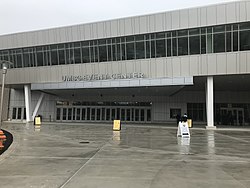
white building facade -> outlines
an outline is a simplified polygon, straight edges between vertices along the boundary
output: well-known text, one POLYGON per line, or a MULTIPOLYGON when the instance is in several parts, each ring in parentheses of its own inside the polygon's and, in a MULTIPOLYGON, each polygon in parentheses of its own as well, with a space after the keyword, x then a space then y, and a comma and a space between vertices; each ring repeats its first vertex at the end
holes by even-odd
POLYGON ((115 119, 128 123, 162 123, 175 122, 175 115, 187 113, 194 123, 205 123, 209 129, 222 125, 250 125, 250 80, 250 1, 238 1, 222 4, 160 13, 72 26, 0 36, 0 60, 6 60, 14 63, 13 67, 7 73, 6 83, 9 88, 8 120, 23 120, 32 121, 35 115, 41 115, 43 121, 66 122, 110 122, 115 119))

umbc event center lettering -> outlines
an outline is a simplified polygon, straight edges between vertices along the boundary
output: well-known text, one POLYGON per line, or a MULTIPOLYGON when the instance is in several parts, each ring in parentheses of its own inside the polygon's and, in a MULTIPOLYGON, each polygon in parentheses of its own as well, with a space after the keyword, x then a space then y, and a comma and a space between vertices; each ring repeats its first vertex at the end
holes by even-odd
POLYGON ((135 73, 118 74, 95 74, 80 76, 62 76, 62 80, 65 82, 72 81, 88 81, 99 80, 120 79, 129 79, 144 78, 144 73, 140 73, 134 72, 135 73))

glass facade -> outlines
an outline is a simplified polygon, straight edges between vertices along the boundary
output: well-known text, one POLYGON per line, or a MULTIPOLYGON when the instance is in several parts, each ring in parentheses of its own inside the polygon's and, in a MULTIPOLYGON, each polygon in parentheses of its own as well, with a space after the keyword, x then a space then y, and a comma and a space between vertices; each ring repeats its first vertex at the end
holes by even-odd
POLYGON ((170 31, 165 32, 144 34, 131 36, 111 38, 86 41, 40 46, 7 50, 0 51, 0 60, 7 60, 13 62, 14 64, 13 68, 47 66, 84 63, 99 62, 116 61, 140 59, 166 57, 191 55, 226 52, 241 51, 250 50, 250 22, 244 22, 246 23, 241 23, 198 28, 193 28, 184 30, 170 31))
POLYGON ((120 119, 121 121, 128 122, 151 122, 151 111, 152 102, 96 102, 76 101, 72 102, 66 101, 56 101, 56 121, 96 121, 94 122, 103 121, 112 121, 116 119, 120 119))

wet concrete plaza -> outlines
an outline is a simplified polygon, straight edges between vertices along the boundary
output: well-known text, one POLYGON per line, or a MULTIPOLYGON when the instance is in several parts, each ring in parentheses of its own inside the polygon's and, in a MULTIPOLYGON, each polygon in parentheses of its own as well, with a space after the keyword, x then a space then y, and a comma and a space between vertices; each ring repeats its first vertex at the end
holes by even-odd
POLYGON ((35 188, 58 188, 62 187, 67 188, 180 188, 243 188, 250 187, 250 129, 246 129, 240 130, 236 129, 228 130, 223 129, 211 130, 205 130, 204 127, 191 129, 191 139, 176 138, 176 134, 177 128, 175 127, 128 125, 124 125, 121 131, 112 132, 112 125, 102 124, 43 124, 40 129, 35 129, 32 124, 17 124, 5 123, 2 128, 12 133, 14 137, 13 143, 7 151, 0 156, 0 177, 1 187, 10 188, 18 187, 22 188, 26 188, 30 187, 35 188))

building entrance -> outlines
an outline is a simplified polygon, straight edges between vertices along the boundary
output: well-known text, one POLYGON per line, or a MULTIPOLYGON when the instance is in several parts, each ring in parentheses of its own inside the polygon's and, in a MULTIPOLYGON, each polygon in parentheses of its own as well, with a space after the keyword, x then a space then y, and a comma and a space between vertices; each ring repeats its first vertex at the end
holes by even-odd
POLYGON ((220 121, 222 125, 244 125, 244 109, 242 108, 220 108, 220 110, 219 117, 216 117, 217 120, 215 121, 220 121))
POLYGON ((79 107, 57 107, 56 112, 56 121, 75 122, 96 122, 105 121, 107 122, 112 121, 116 119, 120 120, 124 122, 151 122, 151 108, 147 107, 114 107, 110 106, 110 107, 105 106, 105 107, 86 106, 82 107, 78 106, 79 107))

